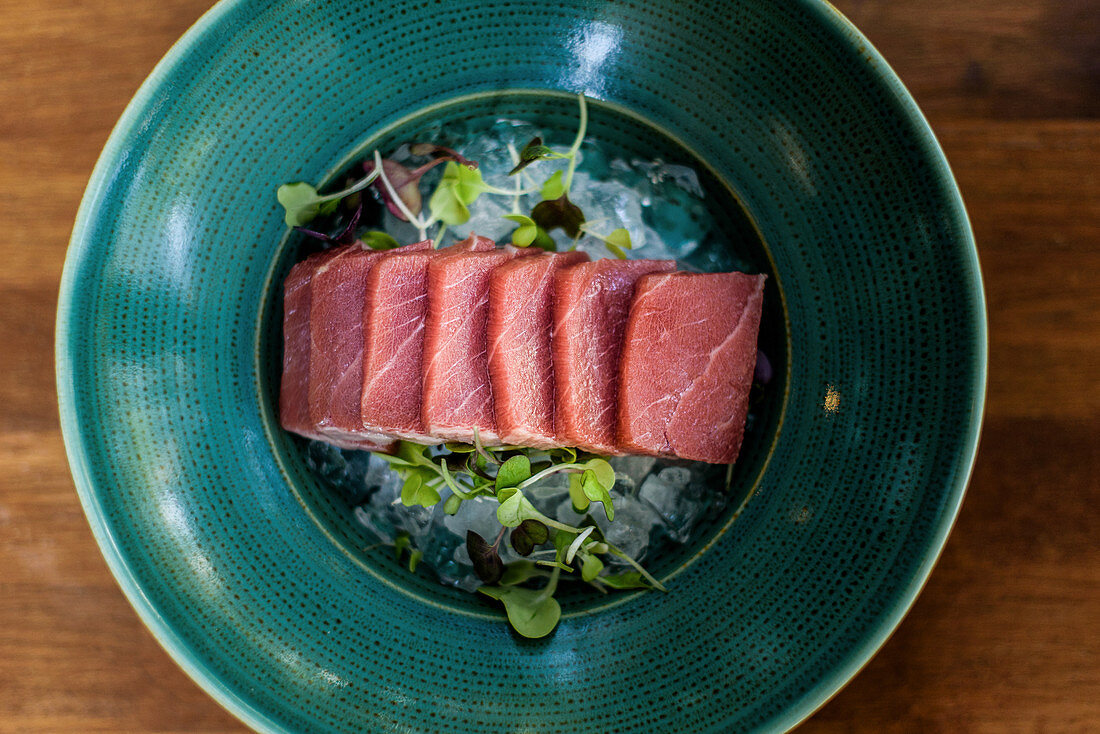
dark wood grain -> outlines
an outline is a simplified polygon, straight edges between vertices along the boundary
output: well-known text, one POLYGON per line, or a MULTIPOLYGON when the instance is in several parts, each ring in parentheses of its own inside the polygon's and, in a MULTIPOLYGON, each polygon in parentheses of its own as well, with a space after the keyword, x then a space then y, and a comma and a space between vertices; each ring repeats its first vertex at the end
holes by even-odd
MULTIPOLYGON (((928 115, 948 155, 968 204, 981 256, 990 310, 990 368, 987 418, 975 474, 960 519, 930 582, 899 630, 857 678, 803 727, 808 732, 1088 732, 1100 730, 1100 533, 1097 529, 1100 485, 1100 6, 1097 0, 914 0, 910 2, 848 0, 836 3, 888 58, 928 115)), ((52 335, 58 280, 76 207, 99 150, 133 92, 170 45, 209 5, 203 0, 52 0, 48 2, 0 0, 0 215, 7 235, 0 243, 0 569, 0 732, 236 732, 245 730, 180 671, 143 628, 107 570, 81 511, 67 469, 58 427, 52 371, 52 335)))

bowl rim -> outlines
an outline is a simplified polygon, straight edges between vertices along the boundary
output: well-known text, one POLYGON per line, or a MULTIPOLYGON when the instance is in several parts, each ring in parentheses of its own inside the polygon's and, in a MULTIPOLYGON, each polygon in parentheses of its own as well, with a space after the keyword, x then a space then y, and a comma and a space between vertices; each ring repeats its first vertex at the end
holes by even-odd
MULTIPOLYGON (((76 279, 85 254, 93 245, 88 235, 91 221, 100 208, 111 183, 110 170, 121 157, 166 78, 228 16, 250 0, 220 0, 204 13, 171 47, 140 86, 112 130, 98 158, 77 212, 61 278, 55 326, 55 363, 60 422, 70 470, 84 512, 103 557, 125 597, 156 641, 203 691, 250 728, 266 732, 286 732, 285 727, 227 685, 210 669, 160 614, 127 565, 109 527, 90 475, 88 456, 78 423, 72 359, 68 345, 76 279)), ((960 470, 953 485, 946 488, 943 514, 928 536, 928 550, 916 573, 899 593, 893 606, 868 627, 863 640, 815 685, 764 724, 771 731, 789 731, 808 719, 841 691, 873 658, 896 630, 925 585, 955 523, 973 471, 984 414, 988 365, 988 316, 981 268, 973 233, 959 187, 929 123, 892 67, 852 22, 826 0, 799 0, 799 5, 859 51, 878 70, 878 76, 892 94, 899 110, 919 132, 915 143, 943 184, 960 243, 974 269, 968 286, 975 309, 976 366, 972 386, 973 403, 970 426, 960 446, 960 470)))

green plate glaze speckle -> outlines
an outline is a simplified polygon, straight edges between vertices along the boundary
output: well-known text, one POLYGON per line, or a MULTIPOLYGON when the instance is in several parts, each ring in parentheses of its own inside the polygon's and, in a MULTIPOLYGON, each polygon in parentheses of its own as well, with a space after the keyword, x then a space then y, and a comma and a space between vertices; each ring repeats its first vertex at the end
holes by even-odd
POLYGON ((920 112, 881 57, 826 2, 517 2, 511 1, 310 3, 225 0, 208 13, 160 63, 122 117, 96 167, 77 220, 63 279, 57 326, 58 389, 69 460, 92 528, 122 588, 153 633, 197 682, 246 723, 264 731, 537 732, 721 732, 789 729, 828 699, 864 664, 896 626, 930 571, 961 501, 978 439, 986 366, 985 312, 977 259, 963 205, 946 163, 920 112), (278 282, 295 255, 272 192, 282 182, 330 177, 359 147, 419 121, 524 116, 557 131, 570 128, 574 92, 593 97, 594 132, 612 147, 689 155, 725 208, 731 257, 772 275, 764 337, 781 373, 739 462, 728 512, 710 520, 697 544, 655 564, 672 591, 601 598, 569 596, 560 628, 547 640, 526 641, 511 634, 494 605, 403 572, 383 549, 367 549, 347 506, 305 470, 302 445, 278 429, 273 402, 278 356, 278 282))

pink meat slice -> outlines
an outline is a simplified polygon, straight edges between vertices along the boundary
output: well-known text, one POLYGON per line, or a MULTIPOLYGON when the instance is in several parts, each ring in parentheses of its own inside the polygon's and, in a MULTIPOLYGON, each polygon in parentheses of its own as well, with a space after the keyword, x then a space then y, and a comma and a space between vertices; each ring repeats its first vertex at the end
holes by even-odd
POLYGON ((563 268, 555 274, 553 307, 555 318, 552 340, 555 387, 555 436, 562 444, 605 455, 619 453, 616 437, 619 367, 623 335, 636 281, 645 274, 675 270, 674 260, 618 260, 604 259, 563 268))
MULTIPOLYGON (((283 428, 307 438, 333 442, 332 438, 318 431, 310 416, 309 405, 310 354, 311 350, 310 325, 312 297, 312 280, 316 270, 344 252, 340 248, 315 254, 294 265, 284 282, 283 363, 280 390, 280 422, 283 428)), ((336 444, 344 448, 378 451, 391 451, 395 444, 390 438, 379 441, 357 438, 349 441, 336 440, 336 444)))
POLYGON ((489 314, 487 328, 488 368, 495 407, 495 416, 500 439, 507 444, 540 448, 552 448, 563 445, 556 436, 554 425, 555 387, 551 340, 553 321, 553 283, 555 274, 559 269, 589 260, 587 253, 574 251, 517 259, 500 266, 491 273, 489 291, 489 314))
POLYGON ((422 419, 422 391, 425 320, 428 306, 428 265, 437 258, 460 252, 482 252, 495 250, 493 240, 473 236, 464 241, 439 251, 398 251, 378 263, 368 276, 367 289, 371 312, 366 318, 366 349, 363 362, 363 382, 361 412, 362 423, 367 429, 419 443, 434 444, 442 441, 424 431, 422 419))
POLYGON ((497 250, 492 252, 475 252, 451 254, 436 259, 429 265, 428 310, 426 322, 422 416, 426 432, 448 441, 473 442, 476 430, 482 442, 489 445, 500 444, 500 438, 496 426, 493 397, 487 363, 487 330, 490 278, 493 270, 520 254, 514 251, 497 250))
POLYGON ((317 430, 331 442, 383 442, 392 440, 391 436, 365 428, 361 419, 362 361, 364 346, 364 315, 368 275, 374 266, 395 252, 406 250, 422 250, 430 247, 430 242, 422 242, 392 251, 373 251, 358 244, 346 246, 316 269, 311 282, 309 416, 317 430))
POLYGON ((619 389, 619 445, 625 451, 714 463, 731 463, 736 459, 742 441, 755 362, 765 276, 736 273, 706 274, 678 273, 645 276, 638 282, 626 329, 619 389))

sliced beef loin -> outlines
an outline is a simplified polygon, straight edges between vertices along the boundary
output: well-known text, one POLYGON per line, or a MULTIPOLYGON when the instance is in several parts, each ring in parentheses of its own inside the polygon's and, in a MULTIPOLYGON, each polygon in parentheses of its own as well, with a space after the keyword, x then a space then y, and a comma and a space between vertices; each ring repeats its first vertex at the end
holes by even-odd
POLYGON ((589 260, 587 253, 573 251, 517 259, 502 265, 492 272, 489 290, 489 315, 487 327, 487 358, 498 432, 502 443, 540 448, 553 448, 561 445, 554 428, 555 385, 551 341, 553 322, 554 275, 559 269, 589 260))
POLYGON ((554 276, 554 323, 552 342, 556 392, 555 421, 556 438, 563 444, 606 455, 619 453, 616 434, 619 364, 626 321, 636 281, 644 275, 656 272, 669 272, 675 269, 675 261, 653 260, 621 260, 604 259, 560 269, 554 276))
POLYGON ((430 263, 435 259, 463 252, 486 252, 495 250, 493 240, 472 236, 462 242, 441 250, 399 251, 377 263, 367 278, 367 296, 370 312, 364 318, 366 329, 366 348, 363 364, 363 385, 360 417, 366 429, 425 444, 439 443, 443 440, 425 431, 422 419, 422 391, 425 325, 428 309, 428 275, 430 263))
POLYGON ((624 451, 714 463, 732 463, 737 457, 743 437, 756 354, 765 276, 739 273, 702 274, 676 273, 645 276, 638 281, 626 328, 619 385, 618 446, 624 451))

